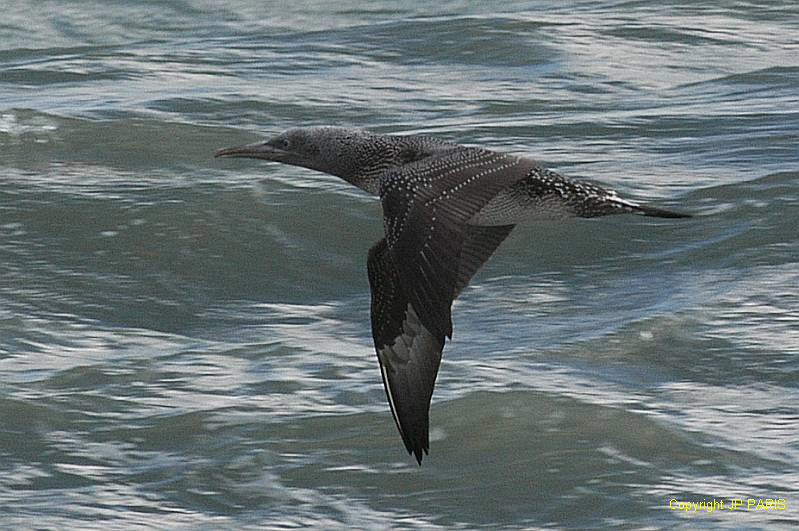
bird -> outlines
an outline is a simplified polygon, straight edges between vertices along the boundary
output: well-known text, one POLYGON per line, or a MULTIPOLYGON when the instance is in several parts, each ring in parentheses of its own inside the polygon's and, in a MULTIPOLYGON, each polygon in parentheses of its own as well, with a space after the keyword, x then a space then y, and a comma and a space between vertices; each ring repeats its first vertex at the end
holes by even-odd
POLYGON ((570 179, 548 169, 532 158, 452 142, 432 136, 376 133, 365 129, 335 126, 293 127, 265 141, 216 150, 215 158, 253 158, 306 168, 339 177, 382 201, 384 236, 368 250, 367 273, 371 294, 371 331, 389 407, 406 450, 421 464, 424 455, 429 454, 429 412, 435 383, 446 339, 452 340, 452 303, 517 224, 533 219, 588 218, 627 213, 663 218, 686 218, 692 216, 623 199, 614 191, 586 181, 570 179))

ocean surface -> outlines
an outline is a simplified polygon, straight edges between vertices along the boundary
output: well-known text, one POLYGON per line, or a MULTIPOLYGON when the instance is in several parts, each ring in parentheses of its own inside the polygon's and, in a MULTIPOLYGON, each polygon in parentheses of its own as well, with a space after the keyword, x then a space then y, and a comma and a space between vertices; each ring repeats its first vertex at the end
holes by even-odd
POLYGON ((799 4, 794 2, 688 1, 439 2, 427 7, 408 1, 37 1, 4 3, 0 31, 0 529, 317 529, 481 528, 789 529, 799 522, 799 4), (629 216, 520 225, 454 305, 454 339, 445 349, 431 411, 432 449, 420 468, 405 452, 386 403, 370 333, 366 252, 382 233, 380 203, 332 176, 251 160, 213 160, 213 150, 311 124, 350 125, 388 133, 418 133, 532 156, 565 175, 596 181, 634 199, 696 215, 690 220, 666 220, 629 216))

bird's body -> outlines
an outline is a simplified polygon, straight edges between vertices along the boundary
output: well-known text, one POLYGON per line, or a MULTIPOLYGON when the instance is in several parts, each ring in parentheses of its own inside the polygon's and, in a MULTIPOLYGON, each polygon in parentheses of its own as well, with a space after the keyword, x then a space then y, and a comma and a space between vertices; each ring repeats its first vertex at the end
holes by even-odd
POLYGON ((445 338, 452 336, 451 306, 453 301, 517 223, 533 218, 593 217, 624 213, 673 218, 688 216, 633 203, 595 184, 571 180, 540 166, 535 160, 475 147, 464 146, 425 136, 378 135, 364 130, 335 127, 294 128, 266 142, 219 150, 215 156, 259 158, 309 168, 341 177, 370 194, 379 196, 383 205, 385 237, 369 250, 367 268, 372 295, 371 312, 372 332, 389 404, 407 450, 413 453, 419 463, 429 448, 429 408, 445 338))

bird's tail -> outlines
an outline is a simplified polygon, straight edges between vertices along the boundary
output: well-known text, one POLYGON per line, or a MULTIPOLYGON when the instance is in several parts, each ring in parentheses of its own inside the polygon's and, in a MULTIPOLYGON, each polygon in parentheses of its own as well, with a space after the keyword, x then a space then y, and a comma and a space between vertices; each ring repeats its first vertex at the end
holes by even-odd
POLYGON ((635 202, 626 200, 619 197, 613 192, 611 197, 608 198, 608 203, 614 207, 630 213, 646 216, 664 218, 689 218, 693 216, 689 214, 676 212, 640 204, 635 202))
POLYGON ((641 215, 653 217, 666 218, 689 218, 693 215, 647 206, 634 204, 629 207, 631 212, 641 215))

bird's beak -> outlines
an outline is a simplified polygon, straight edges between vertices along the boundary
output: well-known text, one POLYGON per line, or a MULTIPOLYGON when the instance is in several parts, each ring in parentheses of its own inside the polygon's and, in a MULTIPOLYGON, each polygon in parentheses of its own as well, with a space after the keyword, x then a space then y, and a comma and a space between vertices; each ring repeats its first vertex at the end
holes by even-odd
POLYGON ((260 142, 255 143, 225 148, 215 151, 214 158, 254 158, 280 162, 287 153, 283 150, 276 147, 268 142, 260 142))

